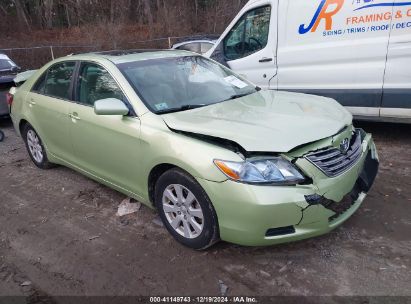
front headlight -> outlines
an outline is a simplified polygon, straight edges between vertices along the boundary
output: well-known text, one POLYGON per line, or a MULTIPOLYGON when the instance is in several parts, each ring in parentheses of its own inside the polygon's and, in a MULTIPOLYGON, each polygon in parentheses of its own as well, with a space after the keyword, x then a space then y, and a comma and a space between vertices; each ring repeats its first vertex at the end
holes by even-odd
POLYGON ((304 181, 305 179, 299 171, 288 161, 280 157, 264 159, 250 159, 243 162, 235 162, 218 160, 214 160, 215 165, 229 178, 235 181, 247 183, 256 183, 260 184, 264 183, 275 184, 275 183, 282 184, 296 184, 304 181))

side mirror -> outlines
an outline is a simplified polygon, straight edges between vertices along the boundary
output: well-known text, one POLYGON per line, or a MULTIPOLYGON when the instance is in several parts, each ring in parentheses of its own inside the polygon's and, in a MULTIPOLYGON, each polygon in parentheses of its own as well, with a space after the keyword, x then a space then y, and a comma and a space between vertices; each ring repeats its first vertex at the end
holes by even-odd
POLYGON ((14 66, 11 68, 11 72, 16 73, 16 72, 20 72, 21 70, 22 69, 18 66, 14 66))
POLYGON ((100 115, 119 115, 124 116, 129 114, 129 110, 125 104, 121 100, 114 98, 109 98, 107 99, 97 100, 94 104, 94 110, 95 114, 100 115))

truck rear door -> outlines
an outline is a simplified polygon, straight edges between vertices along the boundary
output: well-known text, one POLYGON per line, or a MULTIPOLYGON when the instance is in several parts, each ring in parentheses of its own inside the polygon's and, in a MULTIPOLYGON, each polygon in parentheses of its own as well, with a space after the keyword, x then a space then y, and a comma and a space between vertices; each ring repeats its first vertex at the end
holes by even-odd
POLYGON ((393 17, 393 21, 391 27, 391 32, 388 50, 387 62, 385 74, 383 96, 380 115, 383 117, 406 118, 411 118, 411 29, 411 0, 396 0, 394 4, 393 17))

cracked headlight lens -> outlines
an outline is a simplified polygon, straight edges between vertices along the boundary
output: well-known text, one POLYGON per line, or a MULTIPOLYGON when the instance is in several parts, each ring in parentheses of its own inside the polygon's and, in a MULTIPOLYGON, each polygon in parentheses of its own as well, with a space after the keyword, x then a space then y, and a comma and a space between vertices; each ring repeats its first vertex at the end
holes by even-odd
POLYGON ((229 178, 235 181, 247 183, 268 183, 272 184, 276 183, 281 184, 296 184, 304 181, 305 179, 295 166, 288 161, 280 157, 275 158, 263 159, 250 159, 243 162, 235 162, 219 160, 214 160, 215 165, 229 178))

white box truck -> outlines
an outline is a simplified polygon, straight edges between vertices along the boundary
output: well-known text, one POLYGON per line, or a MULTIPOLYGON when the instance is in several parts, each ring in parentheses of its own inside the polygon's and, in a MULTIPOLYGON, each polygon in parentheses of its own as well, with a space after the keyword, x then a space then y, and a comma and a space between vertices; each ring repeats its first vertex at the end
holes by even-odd
POLYGON ((334 98, 349 109, 358 118, 411 121, 411 0, 250 0, 224 32, 215 45, 206 55, 224 64, 262 88, 310 93, 334 98))

